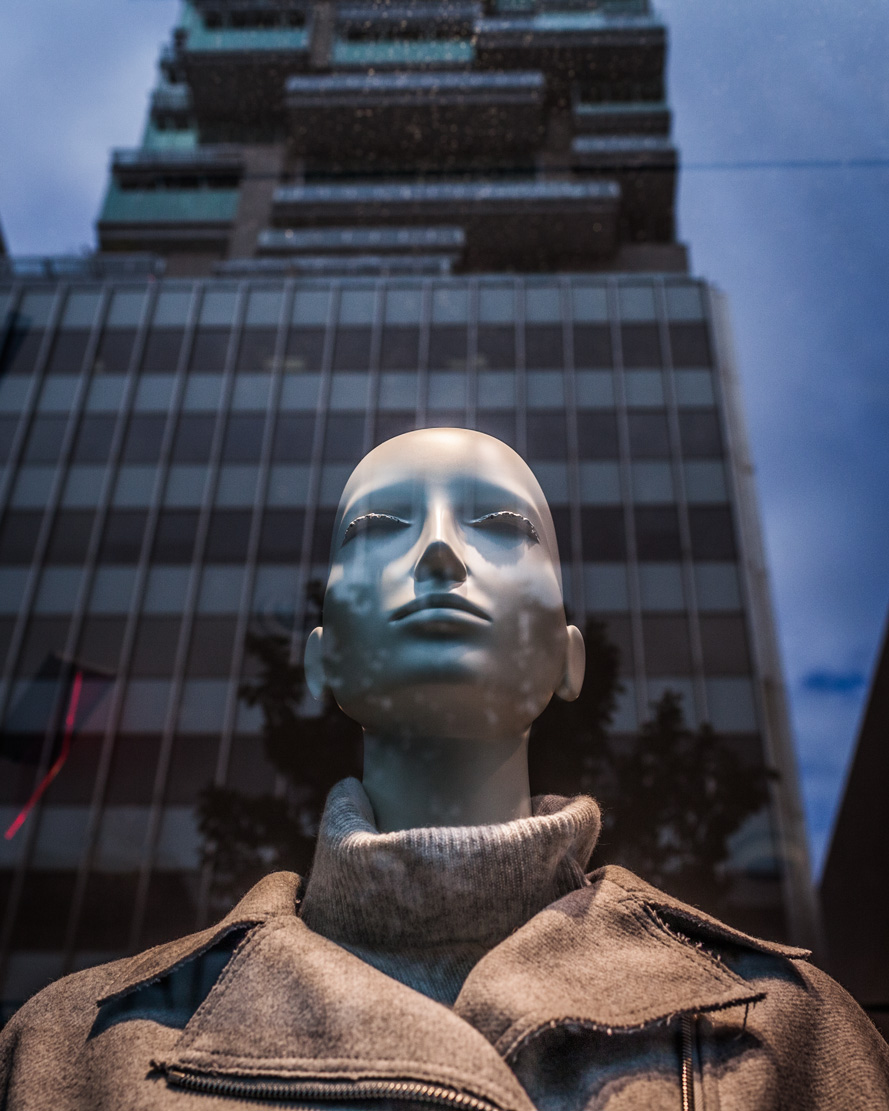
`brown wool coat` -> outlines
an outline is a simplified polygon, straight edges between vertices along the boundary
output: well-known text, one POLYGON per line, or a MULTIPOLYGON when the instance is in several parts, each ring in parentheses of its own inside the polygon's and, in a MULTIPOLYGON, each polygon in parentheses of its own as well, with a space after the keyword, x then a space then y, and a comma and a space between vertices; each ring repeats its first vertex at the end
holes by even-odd
POLYGON ((590 876, 591 883, 552 904, 485 956, 470 973, 453 1009, 434 1002, 309 930, 295 912, 299 880, 286 872, 264 878, 218 926, 121 961, 72 975, 46 988, 21 1009, 0 1036, 0 1106, 14 1110, 227 1111, 257 1107, 256 1099, 322 1111, 423 1111, 442 1104, 468 1111, 680 1111, 753 1111, 889 1109, 889 1050, 854 1001, 799 950, 751 938, 653 889, 623 869, 607 867, 590 876))

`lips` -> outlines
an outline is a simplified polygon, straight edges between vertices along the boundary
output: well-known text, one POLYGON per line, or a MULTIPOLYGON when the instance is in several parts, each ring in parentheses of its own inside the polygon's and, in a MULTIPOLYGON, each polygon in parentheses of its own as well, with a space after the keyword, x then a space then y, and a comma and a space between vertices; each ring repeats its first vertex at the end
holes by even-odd
POLYGON ((459 595, 448 593, 431 593, 416 598, 394 611, 390 619, 393 622, 402 620, 412 614, 427 610, 434 610, 451 609, 465 612, 487 621, 491 621, 491 617, 481 608, 459 595))

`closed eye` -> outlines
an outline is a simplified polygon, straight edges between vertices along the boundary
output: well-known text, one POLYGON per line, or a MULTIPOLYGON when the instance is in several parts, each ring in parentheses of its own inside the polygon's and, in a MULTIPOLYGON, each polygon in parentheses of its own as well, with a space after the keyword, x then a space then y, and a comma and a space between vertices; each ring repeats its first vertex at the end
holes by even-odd
POLYGON ((376 527, 387 529, 399 527, 407 527, 410 522, 391 514, 371 512, 358 517, 349 523, 344 534, 341 547, 362 533, 376 527))
POLYGON ((514 511, 504 510, 490 513, 469 522, 473 526, 491 526, 520 532, 536 543, 540 541, 539 535, 533 523, 523 515, 514 511))

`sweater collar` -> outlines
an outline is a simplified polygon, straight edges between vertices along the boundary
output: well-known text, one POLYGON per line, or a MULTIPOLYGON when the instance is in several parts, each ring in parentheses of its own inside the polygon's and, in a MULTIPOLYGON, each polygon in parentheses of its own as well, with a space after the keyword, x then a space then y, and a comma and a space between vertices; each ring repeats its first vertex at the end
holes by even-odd
POLYGON ((535 799, 533 817, 483 826, 419 828, 390 833, 377 831, 370 801, 357 779, 346 779, 331 790, 322 821, 313 868, 300 913, 310 929, 357 952, 444 949, 454 946, 478 947, 476 958, 502 941, 550 903, 585 885, 584 870, 601 827, 598 806, 591 798, 562 799, 551 795, 535 799))

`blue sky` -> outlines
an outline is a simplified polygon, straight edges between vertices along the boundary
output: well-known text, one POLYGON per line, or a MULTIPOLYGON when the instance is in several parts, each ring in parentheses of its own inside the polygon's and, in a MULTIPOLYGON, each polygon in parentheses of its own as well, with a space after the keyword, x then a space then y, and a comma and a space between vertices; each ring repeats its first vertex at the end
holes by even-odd
MULTIPOLYGON (((729 296, 748 423, 752 445, 815 868, 819 868, 889 606, 889 157, 889 85, 884 76, 889 49, 889 7, 879 0, 660 0, 657 6, 671 28, 670 93, 683 163, 679 200, 680 235, 690 245, 693 270, 720 286, 729 296)), ((106 178, 109 149, 138 143, 158 50, 178 14, 175 0, 30 0, 28 5, 0 5, 0 219, 14 254, 64 253, 89 248, 106 178)))

